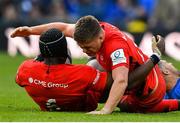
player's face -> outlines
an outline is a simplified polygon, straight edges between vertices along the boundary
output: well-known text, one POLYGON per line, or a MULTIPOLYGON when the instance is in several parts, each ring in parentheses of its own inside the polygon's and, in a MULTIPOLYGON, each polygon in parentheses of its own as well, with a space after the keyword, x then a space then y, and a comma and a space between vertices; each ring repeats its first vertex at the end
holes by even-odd
POLYGON ((104 34, 100 33, 99 35, 92 40, 85 43, 78 43, 78 45, 82 48, 84 53, 85 53, 89 56, 95 56, 97 52, 98 52, 101 47, 102 43, 104 39, 104 34))

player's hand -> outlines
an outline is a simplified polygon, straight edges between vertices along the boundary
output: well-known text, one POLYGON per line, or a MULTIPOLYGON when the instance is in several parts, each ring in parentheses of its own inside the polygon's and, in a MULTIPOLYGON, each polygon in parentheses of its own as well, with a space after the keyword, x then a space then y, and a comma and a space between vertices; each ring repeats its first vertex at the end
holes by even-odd
POLYGON ((61 109, 61 108, 57 106, 56 101, 55 99, 50 99, 49 100, 48 99, 46 103, 46 107, 49 111, 53 112, 51 111, 60 111, 61 109))
POLYGON ((95 111, 97 110, 89 112, 86 114, 98 115, 96 114, 101 115, 111 114, 113 112, 103 109, 105 108, 101 109, 100 111, 95 111))
POLYGON ((160 58, 162 53, 163 54, 165 51, 165 42, 163 37, 159 35, 155 35, 157 36, 153 36, 152 39, 152 47, 153 53, 159 54, 158 55, 160 58))
POLYGON ((30 35, 32 31, 32 29, 31 28, 27 26, 22 26, 24 27, 19 27, 14 30, 11 34, 10 36, 13 38, 16 37, 20 36, 18 37, 25 37, 30 35))

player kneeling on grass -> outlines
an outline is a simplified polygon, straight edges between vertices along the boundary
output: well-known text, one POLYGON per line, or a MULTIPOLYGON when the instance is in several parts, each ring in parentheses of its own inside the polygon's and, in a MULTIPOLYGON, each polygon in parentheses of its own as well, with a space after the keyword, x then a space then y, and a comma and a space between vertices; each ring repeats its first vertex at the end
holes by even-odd
MULTIPOLYGON (((109 91, 113 81, 110 74, 108 76, 106 72, 101 72, 91 67, 84 65, 77 65, 65 64, 68 56, 67 47, 67 43, 65 37, 62 32, 55 29, 51 29, 41 34, 39 44, 41 54, 45 60, 41 62, 36 60, 27 60, 22 63, 19 68, 16 78, 16 83, 25 88, 27 92, 40 107, 43 111, 51 111, 55 110, 60 111, 92 111, 96 109, 98 102, 104 102, 107 98, 109 91)), ((128 104, 122 102, 126 102, 126 96, 134 96, 134 98, 145 98, 140 91, 143 90, 145 83, 140 82, 140 84, 138 80, 129 79, 128 87, 130 93, 125 93, 128 95, 124 95, 124 100, 120 100, 119 106, 122 111, 127 111, 124 109, 133 108, 128 104), (142 87, 137 90, 133 91, 136 87, 142 87)), ((167 100, 165 104, 163 99, 159 101, 154 100, 156 102, 148 107, 141 108, 141 110, 135 110, 135 112, 159 112, 177 110, 179 106, 177 100, 167 100)), ((149 66, 145 71, 150 71, 154 65, 154 57, 150 57, 152 58, 145 64, 149 66)), ((138 75, 139 69, 143 69, 143 73, 149 73, 144 71, 145 69, 143 65, 133 71, 138 75)), ((134 78, 130 76, 135 74, 130 73, 128 78, 134 78)), ((158 85, 155 91, 158 91, 158 87, 161 85, 158 85)), ((136 102, 133 102, 133 106, 137 104, 136 102)), ((152 102, 153 100, 148 100, 152 102)))

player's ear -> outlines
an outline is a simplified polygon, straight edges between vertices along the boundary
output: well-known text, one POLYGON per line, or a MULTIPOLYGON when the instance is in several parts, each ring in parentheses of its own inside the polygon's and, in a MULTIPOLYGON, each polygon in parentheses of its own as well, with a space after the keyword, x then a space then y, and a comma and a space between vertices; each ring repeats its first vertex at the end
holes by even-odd
POLYGON ((168 75, 170 73, 169 70, 165 69, 163 69, 162 72, 164 75, 168 75))
POLYGON ((105 38, 105 34, 103 30, 102 30, 99 35, 99 38, 103 41, 105 38))

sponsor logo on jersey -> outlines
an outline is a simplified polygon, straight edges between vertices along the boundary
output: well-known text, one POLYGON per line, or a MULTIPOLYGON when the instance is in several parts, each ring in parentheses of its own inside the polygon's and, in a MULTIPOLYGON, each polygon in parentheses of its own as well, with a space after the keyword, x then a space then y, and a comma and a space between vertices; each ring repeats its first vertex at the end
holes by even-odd
POLYGON ((53 88, 68 88, 69 85, 67 84, 56 83, 52 82, 48 82, 41 80, 35 79, 31 77, 29 77, 28 80, 30 84, 31 84, 35 83, 33 84, 39 85, 44 87, 53 88))
POLYGON ((111 52, 111 56, 112 64, 113 66, 121 63, 126 63, 127 61, 126 62, 126 57, 125 57, 123 49, 117 49, 119 50, 115 50, 112 54, 111 52))

